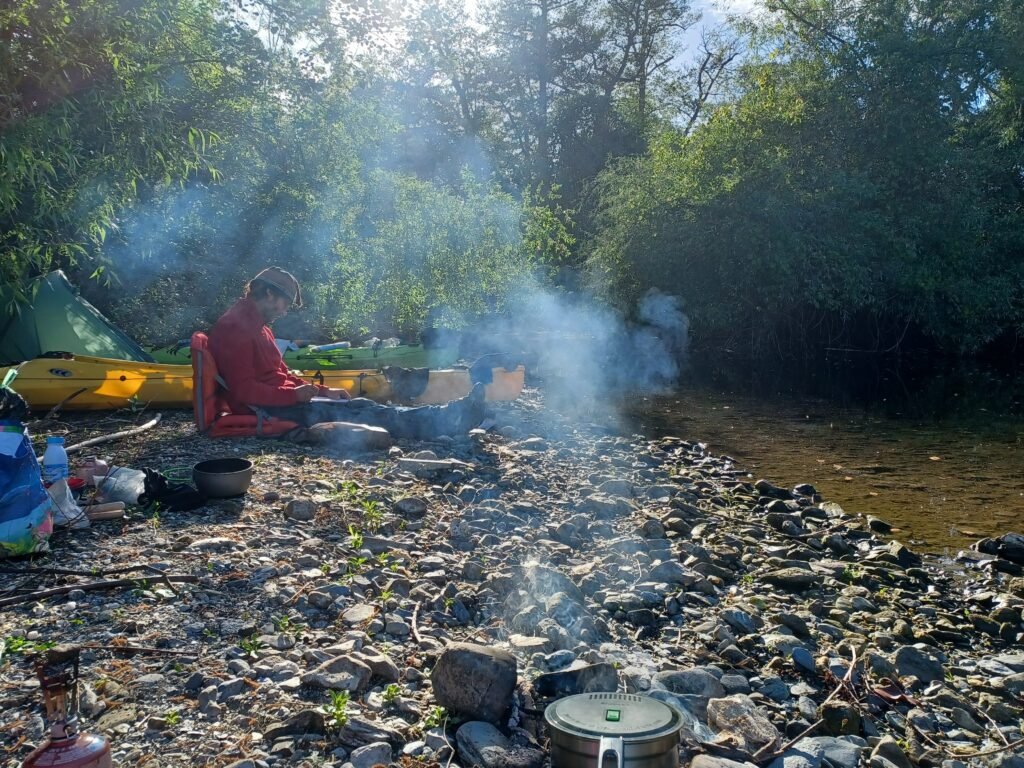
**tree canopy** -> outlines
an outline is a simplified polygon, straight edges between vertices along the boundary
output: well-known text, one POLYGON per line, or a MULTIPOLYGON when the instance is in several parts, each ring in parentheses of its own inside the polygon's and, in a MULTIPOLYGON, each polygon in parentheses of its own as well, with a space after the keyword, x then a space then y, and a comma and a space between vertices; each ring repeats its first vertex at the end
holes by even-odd
POLYGON ((144 342, 171 340, 213 320, 249 276, 266 263, 286 264, 310 288, 304 328, 325 337, 380 332, 413 334, 431 315, 454 323, 504 307, 509 296, 535 284, 590 291, 627 310, 651 287, 683 297, 698 343, 772 353, 845 345, 883 349, 915 342, 968 353, 1024 327, 1024 0, 772 0, 756 14, 698 34, 699 16, 686 0, 480 0, 473 12, 460 0, 12 0, 0 12, 0 281, 15 285, 54 266, 69 269, 95 301, 144 342))
POLYGON ((910 331, 946 348, 969 351, 1021 326, 1024 178, 1021 147, 1023 5, 1016 0, 973 0, 952 5, 924 0, 836 2, 775 0, 776 13, 752 29, 753 54, 738 71, 735 97, 717 106, 705 124, 687 136, 673 130, 662 133, 646 155, 613 163, 600 177, 599 225, 592 241, 591 264, 611 280, 613 295, 627 299, 653 285, 677 291, 688 300, 696 328, 722 343, 774 350, 852 344, 878 349, 899 345, 910 331))

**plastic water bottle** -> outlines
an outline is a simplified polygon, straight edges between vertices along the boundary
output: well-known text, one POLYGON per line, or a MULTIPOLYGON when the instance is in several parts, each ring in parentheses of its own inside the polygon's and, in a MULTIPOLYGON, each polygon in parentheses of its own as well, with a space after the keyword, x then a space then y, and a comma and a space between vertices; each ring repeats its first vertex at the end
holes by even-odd
POLYGON ((59 436, 49 436, 46 440, 47 446, 43 456, 43 478, 45 482, 50 483, 69 478, 69 472, 68 457, 64 447, 64 438, 59 436))

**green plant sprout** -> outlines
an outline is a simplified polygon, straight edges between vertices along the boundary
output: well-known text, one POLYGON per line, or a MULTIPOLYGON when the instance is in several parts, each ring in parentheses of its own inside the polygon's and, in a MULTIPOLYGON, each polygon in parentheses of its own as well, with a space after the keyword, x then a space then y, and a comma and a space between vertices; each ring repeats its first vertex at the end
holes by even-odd
POLYGON ((365 500, 361 502, 363 514, 363 521, 367 529, 372 533, 376 533, 380 528, 383 522, 383 513, 378 502, 371 500, 365 500))
POLYGON ((342 728, 348 723, 349 717, 347 709, 351 694, 347 691, 329 691, 331 700, 325 708, 327 714, 337 728, 342 728))
POLYGON ((438 706, 433 706, 428 712, 422 722, 423 730, 428 730, 442 726, 447 715, 445 708, 438 706))
POLYGON ((246 639, 243 639, 239 644, 239 646, 248 656, 255 657, 260 649, 262 648, 262 643, 256 635, 254 635, 246 639))

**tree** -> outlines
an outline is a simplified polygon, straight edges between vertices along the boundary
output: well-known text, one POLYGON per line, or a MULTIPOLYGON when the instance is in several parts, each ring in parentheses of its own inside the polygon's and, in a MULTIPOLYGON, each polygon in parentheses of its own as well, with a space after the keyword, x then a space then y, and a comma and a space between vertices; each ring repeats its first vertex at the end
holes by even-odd
POLYGON ((490 80, 482 32, 467 20, 464 3, 455 0, 431 0, 418 8, 409 22, 404 54, 392 90, 398 119, 402 126, 395 142, 400 165, 423 178, 437 178, 453 183, 458 181, 465 165, 482 170, 487 163, 486 145, 492 137, 494 120, 490 104, 490 80))
POLYGON ((552 106, 564 85, 575 58, 576 43, 583 18, 583 3, 579 0, 492 0, 484 9, 483 15, 489 38, 492 97, 506 143, 504 149, 512 171, 512 180, 520 187, 552 182, 556 160, 551 142, 551 120, 552 106))
POLYGON ((0 59, 0 160, 6 171, 0 178, 0 278, 15 282, 27 273, 91 258, 118 228, 120 211, 133 201, 188 179, 214 180, 218 172, 205 161, 205 151, 217 138, 195 119, 192 95, 219 58, 216 41, 225 29, 213 3, 200 0, 125 4, 103 0, 72 6, 23 0, 0 8, 0 38, 5 41, 0 59))
POLYGON ((695 332, 722 344, 794 352, 839 343, 883 349, 898 346, 911 328, 952 351, 973 350, 1019 323, 1022 293, 1020 217, 1020 156, 993 129, 1005 113, 1004 95, 1021 76, 1005 53, 1019 3, 1000 3, 1001 14, 985 1, 955 8, 928 2, 826 4, 788 0, 772 24, 758 30, 768 51, 741 68, 738 100, 718 107, 688 137, 676 130, 662 137, 643 160, 613 165, 601 177, 600 225, 591 249, 591 267, 611 281, 612 291, 625 301, 651 285, 684 294, 693 313, 695 332))
POLYGON ((677 37, 699 21, 700 15, 690 10, 689 0, 609 0, 606 13, 614 47, 620 54, 616 73, 618 82, 628 83, 635 89, 637 126, 641 136, 645 134, 649 108, 648 95, 652 80, 674 60, 678 51, 677 37))

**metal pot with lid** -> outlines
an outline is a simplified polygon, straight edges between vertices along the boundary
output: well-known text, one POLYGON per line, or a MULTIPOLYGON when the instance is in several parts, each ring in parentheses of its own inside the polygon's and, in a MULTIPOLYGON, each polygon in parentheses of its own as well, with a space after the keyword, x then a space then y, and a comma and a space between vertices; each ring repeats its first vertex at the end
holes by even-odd
POLYGON ((677 768, 679 761, 678 753, 679 733, 683 723, 681 714, 667 704, 652 698, 620 693, 586 693, 563 698, 548 706, 544 712, 550 737, 552 768, 602 768, 607 760, 617 768, 677 768))

